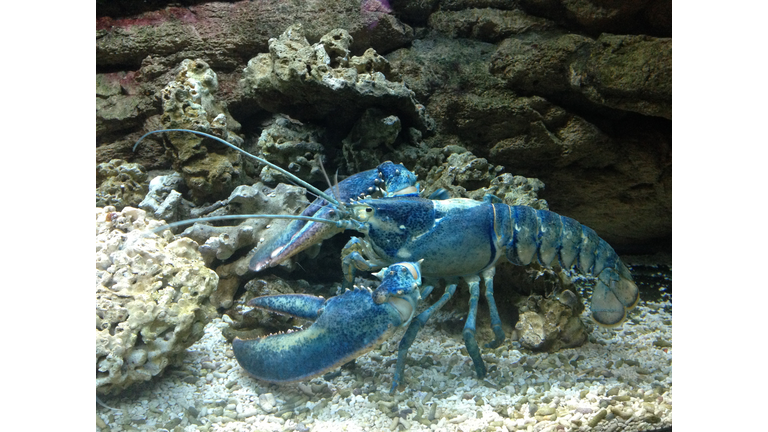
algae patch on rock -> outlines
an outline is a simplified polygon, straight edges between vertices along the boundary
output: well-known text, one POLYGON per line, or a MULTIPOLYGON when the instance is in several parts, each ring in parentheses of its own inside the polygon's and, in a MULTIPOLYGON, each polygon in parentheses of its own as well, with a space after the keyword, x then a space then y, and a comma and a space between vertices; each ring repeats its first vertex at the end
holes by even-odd
POLYGON ((135 163, 129 163, 120 159, 114 159, 106 163, 98 164, 96 168, 96 179, 97 183, 96 196, 96 207, 112 206, 120 210, 127 206, 135 206, 139 204, 147 192, 147 173, 144 167, 135 163))
POLYGON ((149 231, 162 225, 160 221, 148 220, 143 210, 128 207, 117 213, 114 207, 96 208, 96 391, 101 394, 113 393, 124 389, 135 383, 147 381, 159 374, 182 355, 186 349, 202 337, 205 325, 216 313, 208 298, 218 285, 218 277, 214 271, 206 267, 198 250, 198 244, 185 237, 168 243, 172 237, 168 230, 161 237, 149 231))

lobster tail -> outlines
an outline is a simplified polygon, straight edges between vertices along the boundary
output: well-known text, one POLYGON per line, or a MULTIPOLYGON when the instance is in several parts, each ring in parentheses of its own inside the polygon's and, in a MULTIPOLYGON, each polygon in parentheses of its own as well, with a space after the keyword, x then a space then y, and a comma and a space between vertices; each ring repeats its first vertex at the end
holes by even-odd
MULTIPOLYGON (((639 291, 628 270, 610 245, 598 236, 592 229, 581 224, 575 220, 546 210, 537 210, 524 206, 510 206, 509 211, 509 228, 512 235, 506 246, 507 259, 517 265, 527 265, 535 259, 543 266, 548 267, 558 258, 562 268, 569 269, 576 267, 580 273, 596 276, 597 280, 591 302, 592 316, 597 323, 604 326, 614 326, 619 324, 625 319, 627 310, 635 306, 639 299, 639 291)), ((498 214, 500 204, 494 204, 494 211, 498 214)))
POLYGON ((626 311, 634 307, 639 300, 639 292, 626 267, 622 262, 618 261, 616 268, 605 268, 598 276, 598 280, 593 290, 591 305, 592 315, 596 322, 604 326, 614 326, 620 324, 626 318, 626 311))
MULTIPOLYGON (((591 229, 568 217, 558 216, 562 223, 563 228, 559 253, 561 267, 568 269, 576 266, 581 273, 597 276, 597 282, 594 288, 591 303, 592 317, 599 324, 605 326, 614 326, 620 324, 626 318, 626 311, 634 307, 639 299, 639 291, 631 276, 630 272, 609 244, 602 239, 591 229)), ((551 213, 539 209, 538 213, 551 213)))

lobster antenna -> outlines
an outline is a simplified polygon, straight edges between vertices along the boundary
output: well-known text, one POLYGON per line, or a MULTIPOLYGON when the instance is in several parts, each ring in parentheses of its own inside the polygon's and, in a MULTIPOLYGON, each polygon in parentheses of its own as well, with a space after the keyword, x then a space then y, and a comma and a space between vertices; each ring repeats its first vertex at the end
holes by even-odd
POLYGON ((341 197, 340 188, 338 178, 338 168, 335 173, 334 180, 335 187, 337 196, 340 202, 342 200, 341 197))
POLYGON ((294 175, 282 168, 264 159, 251 154, 240 148, 216 136, 203 132, 187 129, 163 129, 149 132, 140 137, 133 147, 134 152, 142 140, 149 135, 158 133, 169 132, 187 132, 213 139, 250 157, 270 167, 279 171, 297 184, 302 186, 311 191, 318 196, 335 205, 340 205, 339 201, 294 175))
POLYGON ((329 178, 327 172, 324 167, 322 160, 322 158, 320 155, 316 155, 318 161, 320 165, 322 173, 331 191, 331 194, 334 195, 338 202, 341 202, 341 198, 340 193, 337 193, 337 191, 334 187, 329 178))
POLYGON ((252 214, 248 215, 231 215, 213 216, 191 219, 168 223, 152 230, 153 233, 158 233, 169 229, 200 222, 205 222, 226 220, 239 219, 291 219, 325 223, 335 225, 338 227, 344 227, 347 223, 342 220, 337 221, 307 216, 297 215, 277 215, 252 214))

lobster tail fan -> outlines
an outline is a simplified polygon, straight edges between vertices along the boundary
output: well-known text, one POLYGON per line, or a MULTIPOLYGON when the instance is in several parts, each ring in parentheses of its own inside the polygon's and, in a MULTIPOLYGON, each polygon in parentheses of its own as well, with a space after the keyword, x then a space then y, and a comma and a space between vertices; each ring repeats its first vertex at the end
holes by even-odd
POLYGON ((626 317, 626 311, 634 307, 639 302, 639 291, 632 279, 623 263, 619 262, 619 268, 618 272, 613 268, 607 268, 602 271, 598 277, 597 283, 593 291, 591 305, 593 319, 599 324, 608 327, 620 325, 626 317))

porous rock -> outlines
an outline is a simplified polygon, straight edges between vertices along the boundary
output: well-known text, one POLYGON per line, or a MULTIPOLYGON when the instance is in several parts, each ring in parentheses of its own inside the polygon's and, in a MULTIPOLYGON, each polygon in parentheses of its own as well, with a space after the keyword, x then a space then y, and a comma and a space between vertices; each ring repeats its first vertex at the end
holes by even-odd
MULTIPOLYGON (((287 170, 298 177, 308 182, 321 182, 325 180, 320 160, 325 158, 325 149, 322 143, 325 138, 325 132, 322 128, 309 124, 305 124, 299 121, 283 115, 275 115, 270 123, 262 131, 256 143, 259 156, 287 170)), ((280 181, 289 181, 282 173, 268 166, 264 166, 260 172, 259 177, 265 184, 276 184, 280 181)))
MULTIPOLYGON (((550 18, 567 28, 575 29, 597 34, 605 32, 612 33, 639 33, 671 36, 672 26, 671 0, 637 0, 633 1, 609 0, 520 0, 519 5, 530 13, 550 18)), ((460 2, 463 0, 447 0, 451 2, 460 2)))
POLYGON ((137 81, 137 74, 133 71, 127 72, 121 71, 117 72, 97 73, 96 78, 96 132, 98 137, 114 134, 140 126, 148 116, 159 113, 159 109, 152 97, 148 96, 153 93, 152 86, 144 82, 137 81))
POLYGON ((172 222, 188 218, 191 210, 194 204, 183 198, 181 191, 186 189, 183 178, 176 172, 167 175, 157 176, 149 182, 149 190, 145 197, 139 204, 139 208, 148 212, 153 215, 156 219, 172 222))
POLYGON ((515 325, 519 338, 519 342, 524 347, 536 351, 548 351, 553 352, 561 349, 579 346, 587 341, 587 335, 586 328, 579 317, 583 307, 578 300, 573 300, 574 295, 571 291, 567 290, 559 294, 564 297, 563 301, 553 297, 548 298, 537 295, 530 296, 527 300, 528 306, 521 308, 520 321, 515 325))
POLYGON ((378 108, 370 108, 365 111, 360 119, 353 127, 349 134, 342 142, 343 153, 349 172, 359 172, 374 168, 382 158, 387 150, 394 150, 393 146, 402 128, 400 119, 394 115, 389 115, 378 108))
MULTIPOLYGON (((201 245, 200 251, 205 261, 209 265, 215 261, 225 261, 241 248, 257 246, 262 240, 280 231, 289 222, 284 220, 254 219, 247 219, 237 225, 217 226, 198 224, 186 229, 181 235, 192 239, 201 245)), ((304 188, 280 183, 273 189, 260 182, 251 186, 241 185, 234 189, 229 198, 218 203, 216 210, 203 216, 216 216, 246 214, 298 214, 309 205, 304 188)), ((247 272, 247 264, 250 257, 244 257, 238 261, 236 273, 241 276, 247 272)))
MULTIPOLYGON (((219 286, 212 296, 211 302, 218 308, 230 308, 236 291, 243 281, 252 276, 249 269, 249 263, 258 246, 282 231, 290 221, 275 219, 247 219, 236 225, 216 226, 197 224, 186 229, 181 235, 192 239, 201 245, 199 250, 206 264, 214 267, 219 279, 219 286), (234 254, 237 258, 230 260, 234 254), (242 256, 235 255, 242 252, 242 256), (246 253, 249 248, 251 252, 246 253)), ((229 198, 218 203, 218 209, 204 216, 247 214, 298 214, 309 205, 304 188, 280 183, 273 189, 260 183, 251 186, 243 185, 236 187, 229 198)), ((294 260, 290 259, 281 263, 281 267, 290 270, 294 269, 294 260)))
MULTIPOLYGON (((203 61, 185 59, 179 67, 177 77, 162 90, 163 112, 161 119, 166 129, 192 129, 218 136, 235 145, 242 146, 243 140, 233 132, 240 129, 240 124, 231 117, 224 103, 216 100, 215 95, 218 89, 218 81, 216 73, 203 61)), ((193 134, 181 132, 174 132, 167 135, 173 157, 173 169, 180 173, 185 181, 194 202, 201 202, 205 200, 222 198, 244 179, 241 153, 216 141, 193 134)))
POLYGON ((96 193, 96 207, 113 206, 120 210, 127 206, 135 206, 142 200, 148 189, 146 168, 136 163, 129 163, 120 159, 115 159, 105 163, 97 164, 96 169, 97 186, 96 193))
POLYGON ((514 34, 518 34, 530 31, 540 31, 555 27, 555 23, 546 19, 529 15, 519 9, 509 10, 503 10, 488 8, 470 8, 461 10, 442 10, 436 11, 429 16, 429 26, 453 38, 471 38, 491 42, 495 42, 514 34))
MULTIPOLYGON (((580 98, 582 106, 597 106, 582 94, 569 89, 542 96, 524 96, 502 83, 503 74, 490 74, 488 66, 495 49, 487 43, 468 41, 468 49, 449 39, 434 38, 415 41, 411 50, 401 50, 388 56, 411 88, 428 95, 430 114, 438 121, 437 134, 424 140, 431 148, 466 149, 496 165, 504 165, 505 172, 541 179, 548 187, 539 193, 557 213, 571 217, 594 229, 617 250, 643 250, 657 247, 671 231, 671 122, 661 117, 646 117, 624 111, 622 120, 593 122, 595 118, 578 115, 571 109, 564 109, 551 101, 557 96, 569 95, 580 98), (441 79, 446 86, 440 89, 441 79), (433 87, 441 90, 430 93, 433 87)), ((535 86, 535 75, 528 81, 536 93, 556 88, 546 82, 562 82, 551 78, 559 69, 554 67, 555 73, 540 72, 541 85, 535 86)), ((407 166, 416 172, 416 163, 431 169, 433 165, 419 161, 407 166)), ((600 105, 603 111, 619 111, 600 105)), ((572 40, 585 37, 571 34, 572 40)), ((570 85, 567 80, 557 86, 570 85)), ((510 57, 509 64, 514 65, 514 58, 510 57)), ((523 94, 533 91, 523 88, 523 94)))
POLYGON ((570 87, 578 87, 581 93, 594 103, 621 110, 635 112, 645 115, 661 117, 672 120, 672 38, 658 38, 647 36, 602 34, 591 46, 589 51, 578 57, 571 66, 570 87))
POLYGON ((460 153, 452 152, 461 149, 447 147, 445 151, 451 153, 442 165, 433 167, 426 178, 427 187, 423 193, 427 196, 439 189, 445 189, 451 197, 463 197, 478 200, 483 200, 487 194, 494 195, 507 205, 524 205, 537 209, 548 210, 547 201, 538 198, 538 191, 544 188, 544 183, 537 179, 520 176, 515 176, 509 173, 500 174, 503 168, 489 163, 486 159, 477 157, 470 152, 465 151, 460 153))
POLYGON ((134 384, 147 381, 161 374, 166 367, 177 362, 188 347, 203 336, 205 324, 216 314, 208 299, 218 283, 217 275, 205 266, 194 241, 187 238, 170 241, 171 235, 167 230, 163 237, 149 232, 163 222, 147 219, 144 210, 128 207, 119 212, 110 206, 96 209, 96 392, 106 394, 118 392, 134 384))
POLYGON ((252 54, 264 49, 269 38, 294 23, 302 23, 309 39, 317 40, 330 29, 345 28, 358 42, 353 48, 360 53, 369 47, 385 52, 405 45, 413 39, 413 29, 400 21, 390 11, 382 7, 386 3, 379 0, 311 0, 299 2, 287 2, 283 0, 208 2, 201 4, 171 4, 164 8, 150 7, 148 11, 142 8, 142 3, 129 0, 117 0, 131 7, 115 10, 100 4, 116 2, 99 2, 99 7, 106 16, 96 16, 96 57, 98 67, 138 66, 147 56, 176 63, 186 58, 202 58, 214 66, 230 69, 244 64, 252 54))
POLYGON ((585 36, 544 31, 539 37, 510 37, 501 43, 491 59, 491 72, 507 80, 512 87, 526 92, 547 96, 586 107, 603 106, 615 109, 671 119, 672 55, 671 38, 658 38, 647 36, 603 34, 595 40, 585 36))
POLYGON ((366 108, 375 106, 395 114, 403 121, 425 133, 433 131, 434 121, 427 114, 424 106, 417 102, 413 92, 401 82, 396 81, 397 77, 392 71, 387 60, 370 48, 361 56, 339 57, 348 50, 351 37, 346 30, 336 29, 322 38, 320 42, 310 45, 304 35, 302 26, 297 24, 290 27, 278 38, 269 40, 269 53, 262 53, 250 60, 241 81, 245 102, 252 101, 268 111, 287 113, 300 119, 321 119, 336 125, 350 126, 366 108))

